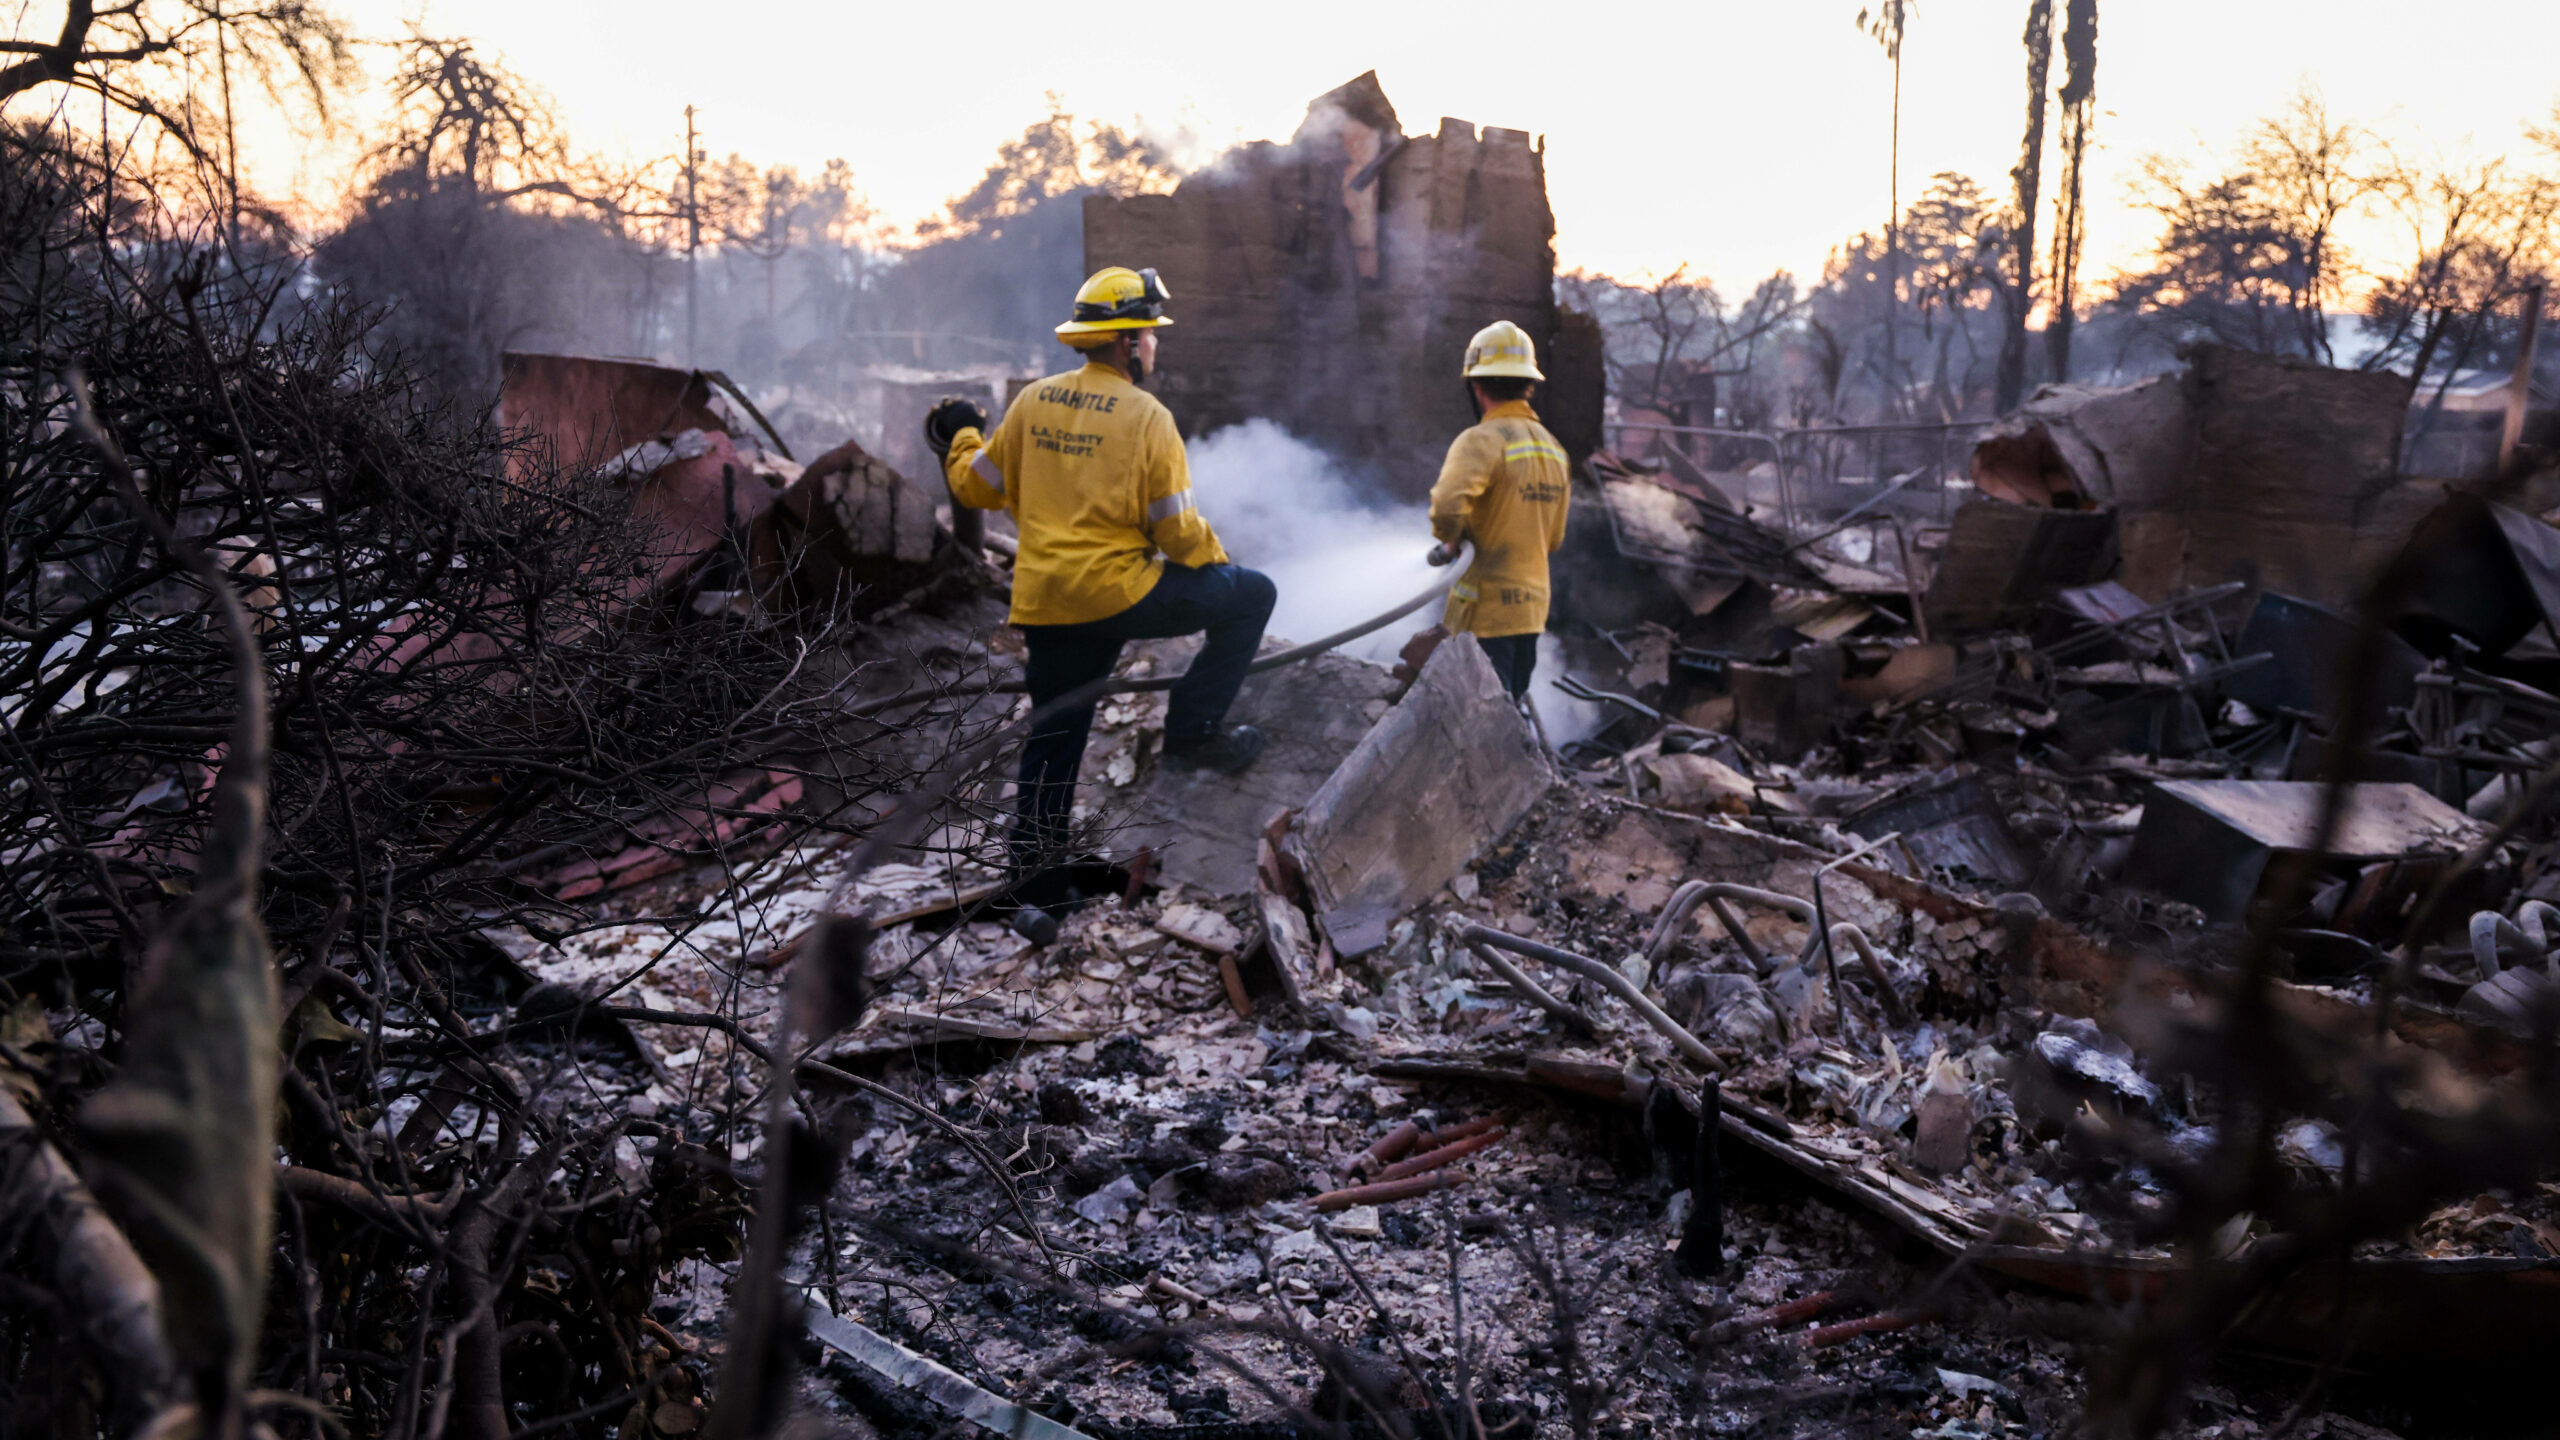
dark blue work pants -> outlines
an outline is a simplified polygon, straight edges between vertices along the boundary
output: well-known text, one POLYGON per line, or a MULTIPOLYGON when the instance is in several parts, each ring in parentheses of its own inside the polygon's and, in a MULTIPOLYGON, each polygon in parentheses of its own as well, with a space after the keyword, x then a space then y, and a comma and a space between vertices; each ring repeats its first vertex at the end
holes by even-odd
POLYGON ((1537 658, 1536 649, 1540 634, 1531 633, 1500 637, 1478 637, 1478 642, 1511 697, 1516 701, 1525 696, 1533 677, 1537 658))
MULTIPOLYGON (((1217 733, 1247 674, 1277 597, 1274 583, 1261 573, 1227 563, 1192 569, 1167 563, 1155 588, 1128 609, 1100 620, 1077 624, 1020 626, 1026 641, 1026 689, 1034 708, 1111 674, 1127 641, 1170 638, 1205 632, 1205 645, 1171 693, 1164 741, 1169 749, 1208 738, 1217 733)), ((1063 900, 1064 878, 1043 871, 1066 857, 1074 790, 1096 705, 1090 702, 1050 717, 1037 726, 1025 743, 1018 774, 1017 816, 1007 849, 1024 904, 1047 905, 1063 900)))

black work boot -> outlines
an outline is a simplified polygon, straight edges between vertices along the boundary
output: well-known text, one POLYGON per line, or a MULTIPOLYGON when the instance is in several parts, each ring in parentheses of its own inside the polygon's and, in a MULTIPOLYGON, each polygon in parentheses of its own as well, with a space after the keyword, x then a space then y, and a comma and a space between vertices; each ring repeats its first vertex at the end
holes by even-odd
POLYGON ((1010 930, 1036 947, 1044 947, 1056 941, 1062 923, 1086 898, 1072 882, 1068 868, 1055 866, 1038 870, 1022 880, 1010 894, 997 903, 996 912, 1010 930))
POLYGON ((1267 744, 1267 735, 1252 725, 1237 725, 1179 744, 1168 741, 1163 758, 1172 763, 1194 768, 1208 768, 1224 774, 1236 774, 1248 769, 1267 744))
POLYGON ((1056 941, 1060 928, 1058 919, 1050 911, 1025 904, 1012 912, 1007 925, 1017 935, 1037 947, 1044 947, 1056 941))

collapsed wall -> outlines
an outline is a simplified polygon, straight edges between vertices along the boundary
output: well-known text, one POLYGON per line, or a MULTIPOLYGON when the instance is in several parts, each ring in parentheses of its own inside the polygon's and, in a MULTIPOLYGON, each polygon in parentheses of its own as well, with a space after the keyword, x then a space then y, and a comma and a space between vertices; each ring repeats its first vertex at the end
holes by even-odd
POLYGON ((1474 420, 1457 373, 1467 340, 1481 326, 1507 318, 1530 332, 1549 377, 1537 405, 1577 460, 1597 443, 1603 385, 1598 327, 1554 304, 1554 224, 1545 189, 1542 148, 1525 132, 1443 118, 1436 134, 1406 136, 1372 71, 1314 102, 1290 143, 1240 145, 1168 195, 1088 198, 1084 214, 1086 266, 1156 267, 1174 299, 1156 390, 1192 437, 1252 418, 1268 418, 1335 453, 1384 496, 1414 500, 1427 492, 1451 436, 1474 420))
POLYGON ((2123 584, 2148 600, 2233 580, 2340 605, 2442 497, 2436 486, 2406 484, 2396 470, 2410 383, 2391 373, 2354 371, 2212 345, 2182 351, 2185 368, 2123 387, 2047 386, 2001 423, 1974 452, 1973 478, 1988 496, 2030 504, 2113 509, 2120 521, 2123 584))

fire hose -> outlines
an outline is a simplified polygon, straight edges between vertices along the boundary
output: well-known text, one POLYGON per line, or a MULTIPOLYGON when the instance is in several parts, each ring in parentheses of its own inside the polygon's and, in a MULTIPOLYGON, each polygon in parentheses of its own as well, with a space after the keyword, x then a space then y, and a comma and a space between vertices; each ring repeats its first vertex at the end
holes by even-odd
MULTIPOLYGON (((859 877, 887 856, 917 838, 926 822, 966 777, 994 758, 1001 747, 1053 717, 1112 695, 1172 688, 1175 678, 1122 679, 1103 677, 1052 699, 986 735, 958 755, 943 762, 919 790, 895 803, 847 864, 826 908, 840 912, 845 906, 859 877)), ((1388 611, 1313 642, 1257 659, 1247 673, 1258 673, 1309 659, 1392 624, 1442 596, 1463 572, 1454 565, 1468 554, 1463 545, 1457 552, 1435 551, 1435 563, 1451 565, 1456 573, 1388 611)), ((846 718, 868 717, 901 705, 943 698, 1025 693, 1023 682, 1009 681, 962 689, 904 692, 844 709, 846 718)))
MULTIPOLYGON (((1447 563, 1452 573, 1397 606, 1330 635, 1256 659, 1246 673, 1258 674, 1313 658, 1378 631, 1441 599, 1463 573, 1461 562, 1470 557, 1468 548, 1461 546, 1447 563)), ((847 707, 842 713, 848 718, 865 718, 905 704, 943 698, 1025 693, 1025 682, 1013 680, 955 690, 909 691, 847 707)), ((1114 695, 1169 690, 1180 681, 1179 675, 1131 679, 1109 678, 1077 689, 1048 703, 1042 710, 1065 710, 1114 695)))

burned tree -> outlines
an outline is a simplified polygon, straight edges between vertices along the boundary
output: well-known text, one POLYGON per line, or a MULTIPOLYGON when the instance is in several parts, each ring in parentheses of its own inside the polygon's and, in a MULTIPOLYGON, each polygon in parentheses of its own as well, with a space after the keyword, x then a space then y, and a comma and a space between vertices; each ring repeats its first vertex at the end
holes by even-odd
MULTIPOLYGON (((768 614, 743 527, 703 548, 651 517, 643 472, 563 468, 479 416, 442 409, 356 307, 277 308, 278 277, 221 270, 190 237, 137 228, 123 182, 23 136, 0 163, 0 425, 6 425, 6 569, 0 572, 0 764, 6 767, 0 982, 13 1009, 9 1082, 39 1125, 70 1136, 159 1282, 176 1362, 217 1419, 243 1404, 326 1407, 364 1433, 504 1434, 529 1420, 618 1403, 690 1403, 700 1378, 647 1334, 645 1307, 665 1264, 734 1246, 742 1195, 703 1148, 729 1120, 708 1115, 631 1165, 633 1117, 563 1105, 562 1081, 613 1055, 611 1006, 590 995, 529 992, 485 932, 590 924, 533 877, 640 842, 718 857, 817 829, 849 835, 938 753, 886 742, 945 717, 928 689, 895 722, 841 717, 855 669, 829 659, 841 590, 768 614), (823 756, 824 803, 781 805, 799 784, 823 756), (226 1176, 201 1144, 249 1144, 226 1176), (279 1192, 273 1284, 263 1214, 279 1192), (245 1116, 211 1109, 220 1076, 245 1116)), ((13 1404, 76 1434, 80 1384, 43 1384, 39 1311, 5 1319, 13 1404)), ((109 1346, 80 1353, 124 1414, 161 1404, 151 1367, 109 1346)), ((69 1195, 56 1179, 12 1202, 69 1195)), ((96 1297, 45 1285, 62 1306, 96 1297)), ((736 1026, 710 1010, 682 1023, 736 1026)))
POLYGON ((609 353, 647 353, 657 348, 649 306, 635 302, 657 283, 665 257, 636 230, 672 207, 638 175, 616 173, 579 157, 546 101, 529 83, 463 41, 415 36, 405 44, 390 83, 394 119, 369 159, 370 172, 347 222, 317 245, 313 266, 334 291, 380 311, 374 328, 457 405, 484 405, 496 389, 496 356, 508 347, 578 348, 609 353))
POLYGON ((2028 356, 2026 330, 2035 301, 2036 230, 2049 99, 2047 92, 2053 41, 2053 0, 2030 0, 2023 40, 2027 55, 2027 115, 2020 159, 2011 172, 2015 201, 2012 228, 2013 255, 2003 292, 2005 298, 2002 337, 1994 388, 1994 410, 2003 413, 2014 408, 2024 392, 2028 356))
POLYGON ((2141 316, 2176 339, 2202 339, 2263 352, 2306 356, 2327 363, 2331 354, 2327 320, 2348 279, 2347 258, 2336 236, 2340 220, 2371 194, 2371 136, 2359 126, 2332 118, 2316 93, 2304 91, 2281 114, 2262 120, 2239 148, 2234 169, 2208 182, 2197 183, 2176 163, 2158 156, 2147 162, 2151 195, 2145 202, 2165 223, 2150 266, 2118 280, 2112 305, 2141 316))
POLYGON ((2085 244, 2084 225, 2083 169, 2094 119, 2097 50, 2097 0, 2067 0, 2062 39, 2067 75, 2057 97, 2062 108, 2064 173, 2057 211, 2049 276, 2052 287, 2052 307, 2046 334, 2050 376, 2057 384, 2069 380, 2072 335, 2076 327, 2077 272, 2085 244))
POLYGON ((70 0, 58 30, 49 41, 13 40, 1 49, 25 57, 0 68, 0 99, 52 84, 87 90, 168 124, 183 137, 192 132, 182 116, 153 96, 151 83, 136 74, 171 62, 198 59, 211 48, 224 66, 235 51, 262 70, 276 61, 317 92, 337 82, 349 62, 349 37, 342 23, 325 8, 300 0, 230 6, 198 0, 107 0, 70 0))

